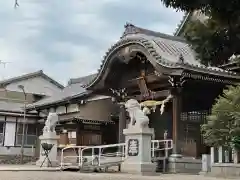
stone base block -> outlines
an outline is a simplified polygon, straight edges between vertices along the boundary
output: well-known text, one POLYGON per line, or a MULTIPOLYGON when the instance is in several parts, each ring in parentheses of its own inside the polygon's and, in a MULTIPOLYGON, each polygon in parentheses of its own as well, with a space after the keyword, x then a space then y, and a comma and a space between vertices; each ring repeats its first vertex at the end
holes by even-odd
POLYGON ((211 171, 207 173, 209 174, 207 175, 218 177, 229 178, 234 177, 238 177, 239 179, 240 173, 240 164, 228 163, 213 163, 211 167, 211 171))
POLYGON ((174 158, 170 157, 169 160, 168 167, 168 171, 171 173, 184 173, 197 174, 201 171, 202 167, 202 163, 200 159, 188 158, 189 157, 178 158, 174 158))
MULTIPOLYGON (((55 160, 56 161, 51 161, 51 165, 48 161, 49 160, 45 160, 45 161, 42 166, 42 167, 51 167, 52 164, 52 167, 56 167, 59 166, 60 162, 59 164, 59 161, 55 160)), ((39 166, 41 166, 41 165, 43 161, 42 160, 38 160, 37 162, 36 160, 36 165, 39 166)))
POLYGON ((156 173, 156 164, 151 163, 137 164, 122 163, 121 167, 121 171, 125 173, 135 174, 148 175, 155 175, 156 173))

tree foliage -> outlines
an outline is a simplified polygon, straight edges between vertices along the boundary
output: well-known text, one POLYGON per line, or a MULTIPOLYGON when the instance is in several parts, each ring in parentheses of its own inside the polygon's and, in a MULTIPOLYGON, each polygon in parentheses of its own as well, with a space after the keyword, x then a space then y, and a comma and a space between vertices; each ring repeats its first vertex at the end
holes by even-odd
POLYGON ((197 53, 200 59, 205 65, 209 64, 214 65, 219 65, 225 63, 232 54, 239 54, 240 52, 240 1, 236 0, 223 1, 219 0, 191 0, 193 1, 185 0, 161 0, 167 7, 172 7, 179 10, 190 12, 196 10, 200 11, 209 17, 204 24, 199 21, 190 21, 185 31, 186 37, 193 46, 194 49, 197 53))
POLYGON ((222 95, 217 99, 215 104, 213 106, 211 114, 207 117, 207 121, 205 125, 204 123, 201 128, 203 137, 206 144, 210 146, 227 146, 232 145, 234 138, 236 142, 236 140, 240 135, 240 86, 229 86, 228 89, 224 90, 223 95, 222 95))
POLYGON ((229 57, 235 54, 240 54, 240 24, 234 28, 234 31, 228 31, 228 28, 222 25, 217 21, 213 19, 209 18, 205 23, 200 22, 199 20, 195 21, 190 21, 187 25, 185 29, 185 37, 192 45, 202 63, 206 65, 219 65, 228 62, 229 57))
POLYGON ((222 0, 160 0, 168 7, 172 7, 172 8, 188 12, 196 10, 200 10, 204 13, 218 20, 227 24, 230 22, 238 21, 240 16, 239 17, 240 11, 240 1, 236 0, 220 1, 222 0))

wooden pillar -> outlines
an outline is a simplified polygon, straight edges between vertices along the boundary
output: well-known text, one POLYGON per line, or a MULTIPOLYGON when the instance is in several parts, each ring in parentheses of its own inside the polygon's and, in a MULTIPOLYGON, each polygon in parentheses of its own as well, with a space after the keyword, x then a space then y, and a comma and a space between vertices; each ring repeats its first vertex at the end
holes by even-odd
POLYGON ((76 128, 76 146, 80 146, 81 144, 81 132, 80 131, 81 127, 80 123, 76 123, 77 127, 76 128))
POLYGON ((121 104, 120 106, 119 117, 119 122, 118 126, 119 124, 118 128, 119 132, 118 130, 118 143, 123 143, 125 142, 125 138, 123 134, 123 129, 127 128, 126 127, 126 113, 125 106, 121 104))
POLYGON ((173 125, 172 130, 173 148, 173 154, 182 154, 180 153, 179 138, 179 124, 181 116, 181 89, 179 88, 175 88, 173 91, 172 96, 173 94, 172 112, 173 110, 173 125))

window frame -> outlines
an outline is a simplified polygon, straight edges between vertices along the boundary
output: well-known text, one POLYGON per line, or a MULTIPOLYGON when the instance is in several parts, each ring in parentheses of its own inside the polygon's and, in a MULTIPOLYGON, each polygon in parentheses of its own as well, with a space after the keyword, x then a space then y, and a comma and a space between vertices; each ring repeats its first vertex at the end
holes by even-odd
POLYGON ((0 135, 2 135, 2 143, 0 140, 0 146, 3 146, 4 145, 5 131, 6 126, 5 128, 6 125, 6 122, 0 122, 0 124, 4 125, 2 127, 2 132, 0 132, 0 135))
MULTIPOLYGON (((34 147, 36 146, 37 138, 37 129, 36 124, 25 124, 26 128, 25 126, 26 130, 25 128, 25 136, 24 147, 34 147), (34 125, 35 127, 35 134, 28 134, 28 131, 29 125, 34 125), (32 144, 28 144, 28 139, 29 137, 33 137, 35 138, 35 142, 32 144)), ((18 133, 19 129, 18 129, 21 124, 22 128, 21 126, 22 130, 23 130, 23 123, 19 123, 19 121, 16 125, 15 141, 15 146, 21 146, 22 142, 22 139, 23 133, 18 133), (19 138, 20 140, 20 142, 18 141, 18 137, 19 138), (21 137, 20 139, 19 137, 21 137)))

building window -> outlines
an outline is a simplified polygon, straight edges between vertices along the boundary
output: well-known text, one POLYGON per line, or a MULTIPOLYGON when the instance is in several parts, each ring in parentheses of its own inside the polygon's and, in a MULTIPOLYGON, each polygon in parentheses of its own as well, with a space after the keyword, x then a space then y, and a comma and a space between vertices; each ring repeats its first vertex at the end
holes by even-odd
MULTIPOLYGON (((32 146, 36 144, 36 138, 37 138, 36 134, 37 130, 36 129, 36 125, 34 124, 26 124, 25 127, 26 127, 25 132, 25 140, 24 145, 28 146, 32 146)), ((23 125, 22 123, 18 123, 17 125, 16 138, 16 145, 20 145, 22 144, 23 130, 23 125)))
POLYGON ((76 131, 70 131, 69 133, 68 131, 69 144, 76 144, 76 131))
POLYGON ((5 123, 4 122, 0 122, 0 145, 3 145, 4 139, 4 133, 5 123))

